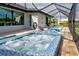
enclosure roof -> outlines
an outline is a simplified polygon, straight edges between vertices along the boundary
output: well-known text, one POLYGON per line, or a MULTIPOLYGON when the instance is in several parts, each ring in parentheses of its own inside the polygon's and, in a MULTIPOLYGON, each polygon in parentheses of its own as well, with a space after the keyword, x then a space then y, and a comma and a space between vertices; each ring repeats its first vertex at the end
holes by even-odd
POLYGON ((63 16, 63 15, 67 17, 68 17, 69 14, 72 6, 72 3, 6 3, 6 5, 11 6, 13 6, 20 9, 28 11, 37 11, 42 12, 49 15, 53 16, 60 15, 58 16, 63 16))

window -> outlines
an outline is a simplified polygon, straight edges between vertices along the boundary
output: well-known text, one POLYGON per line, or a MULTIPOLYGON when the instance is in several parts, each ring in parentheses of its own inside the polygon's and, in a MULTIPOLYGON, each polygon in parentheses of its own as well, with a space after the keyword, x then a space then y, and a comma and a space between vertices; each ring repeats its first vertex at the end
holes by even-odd
POLYGON ((46 17, 46 24, 48 27, 48 17, 46 17))
POLYGON ((5 9, 0 7, 0 26, 4 26, 17 25, 24 25, 24 14, 16 11, 12 10, 5 9))

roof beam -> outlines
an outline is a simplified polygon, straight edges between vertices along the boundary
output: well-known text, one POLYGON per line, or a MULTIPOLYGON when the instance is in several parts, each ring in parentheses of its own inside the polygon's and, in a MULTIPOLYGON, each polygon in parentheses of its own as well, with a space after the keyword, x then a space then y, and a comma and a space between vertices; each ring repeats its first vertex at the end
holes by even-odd
POLYGON ((27 9, 26 4, 25 2, 25 9, 27 9))
POLYGON ((50 15, 54 16, 55 19, 55 17, 59 12, 57 12, 53 14, 50 15))
POLYGON ((8 5, 12 4, 10 3, 6 4, 8 5))
POLYGON ((68 10, 70 10, 70 9, 64 6, 54 3, 54 4, 64 8, 68 10))
POLYGON ((40 9, 41 10, 42 10, 52 5, 53 3, 50 4, 40 9))
POLYGON ((65 13, 58 8, 57 5, 55 5, 57 9, 58 10, 60 15, 61 15, 60 12, 66 16, 68 17, 68 15, 69 14, 65 13))
POLYGON ((51 15, 55 15, 59 13, 60 12, 56 12, 51 15))
POLYGON ((48 12, 49 13, 54 12, 56 9, 54 9, 48 12))
POLYGON ((55 4, 54 4, 59 13, 60 17, 59 15, 60 19, 61 21, 61 16, 60 12, 55 4))
POLYGON ((65 13, 70 14, 66 11, 62 10, 58 8, 59 10, 65 13))
POLYGON ((64 14, 64 15, 68 17, 68 14, 64 13, 64 12, 59 10, 60 12, 64 14))
POLYGON ((57 8, 59 12, 60 12, 66 16, 68 17, 69 13, 67 13, 67 12, 62 10, 58 8, 57 8))
POLYGON ((35 5, 33 2, 32 5, 36 8, 34 9, 39 10, 35 5))

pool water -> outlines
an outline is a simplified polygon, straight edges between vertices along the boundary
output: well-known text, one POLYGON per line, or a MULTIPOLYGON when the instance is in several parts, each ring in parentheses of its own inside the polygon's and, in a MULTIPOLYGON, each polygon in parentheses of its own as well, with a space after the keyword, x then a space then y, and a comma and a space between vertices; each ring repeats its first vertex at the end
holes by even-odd
POLYGON ((52 28, 47 31, 39 32, 32 32, 21 35, 15 35, 5 38, 1 38, 0 41, 0 55, 5 56, 52 56, 57 55, 57 53, 61 39, 61 37, 60 30, 62 29, 60 29, 56 27, 57 28, 52 28))

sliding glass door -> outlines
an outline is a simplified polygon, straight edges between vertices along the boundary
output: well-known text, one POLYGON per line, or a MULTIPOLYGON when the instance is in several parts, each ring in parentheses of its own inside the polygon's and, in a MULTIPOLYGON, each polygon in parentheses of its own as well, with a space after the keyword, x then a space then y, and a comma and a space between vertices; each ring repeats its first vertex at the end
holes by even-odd
POLYGON ((24 25, 24 13, 19 12, 12 10, 11 10, 4 8, 0 7, 0 26, 5 26, 18 25, 24 25))

